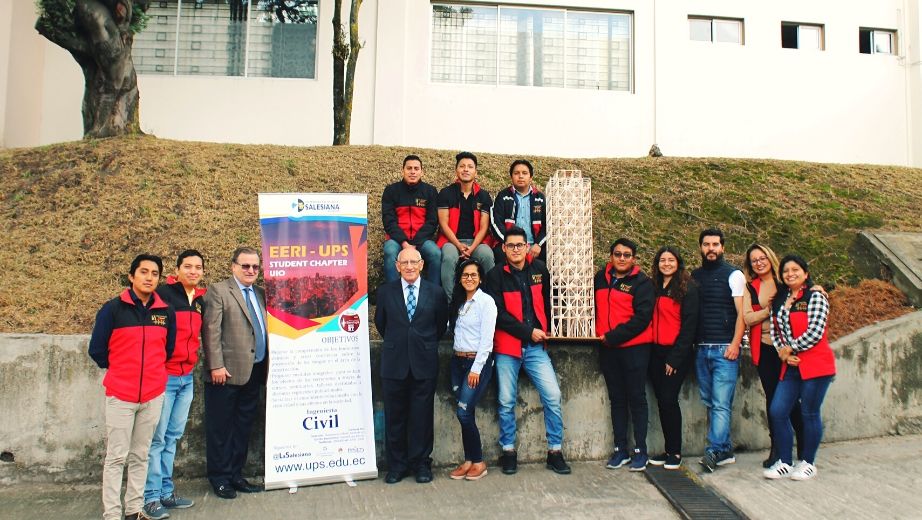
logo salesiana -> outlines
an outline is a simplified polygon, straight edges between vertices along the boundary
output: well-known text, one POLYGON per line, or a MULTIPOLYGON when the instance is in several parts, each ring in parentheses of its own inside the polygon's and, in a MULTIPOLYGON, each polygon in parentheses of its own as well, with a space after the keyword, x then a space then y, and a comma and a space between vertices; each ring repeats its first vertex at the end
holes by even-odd
POLYGON ((361 322, 359 315, 355 310, 348 309, 339 317, 339 324, 342 330, 351 333, 357 332, 361 322))

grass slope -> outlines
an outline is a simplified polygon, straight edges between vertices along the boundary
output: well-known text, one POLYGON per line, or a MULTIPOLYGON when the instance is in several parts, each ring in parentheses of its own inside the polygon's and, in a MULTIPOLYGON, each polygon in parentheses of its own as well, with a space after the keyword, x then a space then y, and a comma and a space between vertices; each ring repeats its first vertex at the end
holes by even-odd
MULTIPOLYGON (((134 255, 145 250, 173 259, 178 251, 192 246, 206 254, 207 280, 219 280, 227 276, 229 254, 238 244, 258 244, 257 192, 364 192, 369 194, 370 266, 380 265, 380 195, 385 185, 398 179, 400 162, 407 153, 419 153, 424 161, 425 179, 439 188, 453 181, 453 151, 421 150, 398 147, 291 147, 179 142, 145 137, 74 142, 37 148, 0 151, 0 210, 3 220, 0 257, 0 332, 87 333, 99 306, 123 287, 127 266, 134 255)), ((842 165, 762 160, 660 158, 656 159, 566 159, 539 157, 533 159, 539 185, 557 168, 580 169, 593 180, 595 261, 603 264, 609 243, 622 234, 640 242, 640 261, 647 266, 655 249, 664 244, 678 244, 690 265, 697 265, 696 238, 702 228, 718 224, 728 234, 728 259, 739 264, 743 250, 753 241, 766 242, 780 253, 797 251, 813 262, 813 275, 823 284, 855 283, 860 275, 851 251, 857 231, 865 227, 922 232, 922 169, 861 165, 842 165)), ((508 184, 508 165, 515 156, 480 153, 480 182, 493 193, 508 184)), ((382 279, 379 270, 370 272, 372 288, 382 279)))

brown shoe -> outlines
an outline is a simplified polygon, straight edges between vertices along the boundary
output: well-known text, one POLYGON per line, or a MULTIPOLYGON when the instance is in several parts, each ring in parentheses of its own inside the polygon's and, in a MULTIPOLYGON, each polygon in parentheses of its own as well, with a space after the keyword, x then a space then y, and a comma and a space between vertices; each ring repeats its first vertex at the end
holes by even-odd
POLYGON ((471 481, 478 480, 488 474, 487 466, 484 462, 480 462, 472 464, 470 468, 466 474, 465 479, 471 481))
POLYGON ((449 474, 450 478, 454 480, 460 480, 465 478, 472 466, 472 463, 469 461, 465 461, 455 469, 449 474))

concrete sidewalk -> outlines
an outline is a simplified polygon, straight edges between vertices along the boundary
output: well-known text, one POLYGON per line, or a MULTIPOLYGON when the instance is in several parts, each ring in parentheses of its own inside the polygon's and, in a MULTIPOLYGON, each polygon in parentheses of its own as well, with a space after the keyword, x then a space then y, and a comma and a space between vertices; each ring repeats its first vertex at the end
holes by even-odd
MULTIPOLYGON (((434 483, 422 485, 409 479, 395 485, 385 485, 382 479, 355 482, 355 487, 336 484, 300 488, 295 495, 282 490, 241 496, 234 500, 216 499, 204 479, 177 483, 182 494, 196 500, 196 507, 171 513, 173 520, 311 518, 442 518, 459 517, 490 518, 627 518, 641 520, 680 517, 642 474, 605 469, 603 462, 574 462, 572 476, 558 476, 541 465, 523 465, 516 476, 503 475, 492 465, 488 476, 478 482, 452 481, 446 477, 450 468, 437 469, 434 483)), ((809 482, 767 481, 761 475, 761 462, 766 452, 739 453, 736 464, 723 467, 713 474, 702 474, 696 457, 687 457, 685 469, 706 486, 712 487, 752 519, 814 519, 922 518, 922 435, 911 435, 821 445, 817 463, 820 476, 809 482)), ((0 519, 58 518, 89 519, 101 517, 99 485, 42 485, 18 485, 0 490, 0 519)))

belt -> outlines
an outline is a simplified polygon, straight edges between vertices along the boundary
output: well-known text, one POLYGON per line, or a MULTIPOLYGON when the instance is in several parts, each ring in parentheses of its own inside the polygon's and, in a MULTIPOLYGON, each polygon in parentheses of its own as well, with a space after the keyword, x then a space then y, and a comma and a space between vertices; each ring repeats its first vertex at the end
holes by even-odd
POLYGON ((477 354, 477 352, 470 352, 454 351, 454 355, 459 358, 472 359, 476 358, 477 354))

